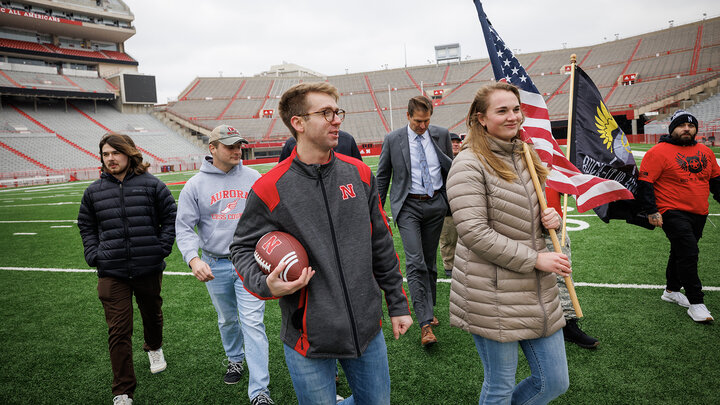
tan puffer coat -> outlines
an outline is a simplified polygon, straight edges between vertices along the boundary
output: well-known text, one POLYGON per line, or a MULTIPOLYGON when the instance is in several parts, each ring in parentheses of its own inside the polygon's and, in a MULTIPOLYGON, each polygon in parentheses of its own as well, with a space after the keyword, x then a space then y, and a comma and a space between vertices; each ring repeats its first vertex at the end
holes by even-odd
POLYGON ((555 274, 536 270, 534 266, 539 252, 547 251, 542 231, 538 199, 522 154, 522 143, 518 140, 507 142, 491 138, 491 148, 520 176, 511 183, 498 177, 482 163, 467 146, 454 159, 447 181, 447 194, 459 236, 456 251, 450 297, 450 319, 451 325, 495 341, 504 342, 524 340, 548 336, 562 328, 565 324, 559 300, 555 274))

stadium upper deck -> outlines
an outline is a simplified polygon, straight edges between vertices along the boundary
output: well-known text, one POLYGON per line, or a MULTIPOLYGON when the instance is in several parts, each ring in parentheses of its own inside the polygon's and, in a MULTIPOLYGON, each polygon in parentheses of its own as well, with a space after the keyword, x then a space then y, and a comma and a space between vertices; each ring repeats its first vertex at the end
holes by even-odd
POLYGON ((109 131, 123 132, 131 135, 149 163, 158 171, 195 163, 206 150, 175 132, 147 112, 146 101, 129 97, 128 88, 138 93, 148 93, 147 88, 138 89, 139 85, 128 85, 127 75, 137 78, 138 62, 125 52, 124 42, 136 33, 132 23, 134 16, 121 0, 34 0, 30 1, 1 1, 0 6, 0 93, 2 104, 0 108, 0 186, 31 183, 15 183, 15 178, 52 177, 59 181, 75 178, 96 178, 99 161, 97 146, 102 136, 109 131))
MULTIPOLYGON (((634 119, 660 100, 671 100, 685 91, 705 84, 720 76, 720 17, 637 36, 583 47, 517 55, 547 102, 552 121, 567 120, 569 77, 562 68, 569 63, 570 54, 576 54, 578 64, 593 78, 612 113, 634 119), (636 74, 631 85, 623 85, 622 76, 636 74)), ((337 87, 342 95, 340 103, 348 112, 343 128, 354 135, 359 142, 379 142, 389 130, 404 124, 407 99, 421 92, 434 99, 436 106, 433 122, 457 132, 465 132, 464 118, 475 91, 483 84, 493 80, 488 58, 449 64, 422 66, 322 77, 337 87)), ((178 101, 168 105, 168 112, 201 127, 211 129, 221 122, 236 126, 254 142, 282 141, 290 134, 276 115, 277 103, 282 92, 295 83, 313 79, 263 76, 231 78, 196 78, 179 94, 178 101)))
POLYGON ((53 96, 52 89, 62 93, 55 96, 99 98, 93 93, 107 93, 102 98, 114 98, 116 89, 108 88, 101 79, 122 71, 137 71, 138 62, 124 51, 124 42, 136 33, 132 23, 134 16, 121 0, 56 0, 50 1, 37 0, 33 1, 0 1, 0 74, 5 80, 0 83, 0 94, 13 94, 38 95, 37 88, 43 88, 42 95, 53 96), (87 86, 73 85, 67 76, 98 79, 95 84, 83 79, 87 86), (43 85, 24 84, 12 76, 22 75, 26 83, 39 83, 43 85), (47 75, 58 75, 54 78, 47 75), (67 89, 68 84, 73 88, 67 89))

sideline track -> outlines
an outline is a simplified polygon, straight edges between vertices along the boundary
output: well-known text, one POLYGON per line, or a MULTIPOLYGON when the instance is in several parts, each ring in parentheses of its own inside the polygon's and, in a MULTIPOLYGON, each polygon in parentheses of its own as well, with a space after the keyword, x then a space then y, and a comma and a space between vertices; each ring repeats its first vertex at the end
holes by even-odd
MULTIPOLYGON (((577 287, 617 288, 640 289, 662 289, 666 287, 664 285, 632 284, 621 284, 599 283, 593 283, 577 282, 573 284, 577 287)), ((11 271, 27 271, 50 272, 83 273, 93 273, 97 270, 87 269, 73 269, 51 268, 8 267, 0 266, 0 270, 11 271)), ((167 275, 192 276, 192 273, 188 272, 183 272, 165 271, 164 274, 167 275)), ((710 286, 703 286, 703 291, 720 291, 720 287, 710 286)), ((438 279, 437 282, 450 284, 451 279, 438 279)), ((407 283, 407 278, 402 280, 407 283)))

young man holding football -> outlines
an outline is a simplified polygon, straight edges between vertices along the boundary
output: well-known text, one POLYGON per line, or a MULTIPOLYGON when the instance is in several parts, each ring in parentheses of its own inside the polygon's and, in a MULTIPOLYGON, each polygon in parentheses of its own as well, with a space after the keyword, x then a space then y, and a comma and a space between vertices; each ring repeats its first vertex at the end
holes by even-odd
POLYGON ((242 378, 243 362, 247 362, 249 373, 248 395, 253 405, 273 404, 268 388, 269 380, 268 362, 269 350, 263 321, 265 305, 263 301, 248 293, 231 262, 229 247, 236 227, 245 207, 245 201, 252 185, 260 176, 256 170, 243 166, 241 159, 241 145, 247 142, 235 128, 221 124, 211 132, 209 143, 210 156, 206 157, 198 173, 188 180, 179 197, 179 204, 175 226, 178 247, 196 278, 205 283, 218 316, 218 325, 228 364, 224 380, 225 384, 237 384, 242 378), (202 249, 202 257, 198 256, 198 249, 202 249))
POLYGON ((368 166, 356 159, 332 152, 337 143, 339 128, 345 114, 337 105, 338 94, 336 88, 326 83, 302 83, 292 87, 283 94, 279 104, 280 116, 298 142, 292 155, 260 178, 252 188, 230 248, 233 263, 242 275, 246 288, 261 299, 280 298, 283 325, 281 331, 286 361, 299 404, 336 403, 335 364, 339 359, 353 393, 351 403, 390 404, 390 381, 386 345, 381 328, 383 291, 387 304, 394 337, 404 334, 412 323, 407 297, 402 286, 402 277, 388 224, 379 202, 376 180, 368 166), (279 276, 285 265, 279 265, 267 276, 254 261, 255 245, 265 233, 277 230, 291 234, 304 246, 311 266, 304 269, 299 279, 291 282, 282 281, 279 276))

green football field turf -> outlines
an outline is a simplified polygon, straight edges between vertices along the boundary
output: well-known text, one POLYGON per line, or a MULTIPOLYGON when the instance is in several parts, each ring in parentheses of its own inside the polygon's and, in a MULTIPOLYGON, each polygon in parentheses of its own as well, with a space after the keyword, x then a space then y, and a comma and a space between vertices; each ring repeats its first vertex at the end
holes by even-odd
MULTIPOLYGON (((661 230, 650 231, 617 221, 605 224, 592 213, 568 212, 573 246, 573 273, 585 318, 581 324, 584 330, 602 341, 598 350, 586 350, 570 344, 566 345, 571 383, 569 391, 555 402, 565 404, 720 404, 720 328, 715 324, 695 324, 681 307, 660 300, 669 245, 661 230)), ((107 349, 107 329, 96 289, 97 279, 93 272, 39 271, 50 269, 89 269, 83 259, 81 240, 75 222, 82 193, 89 182, 0 190, 0 240, 2 244, 0 279, 0 366, 0 404, 110 404, 112 376, 107 349)), ((136 309, 134 342, 137 382, 136 404, 196 404, 247 403, 247 373, 238 385, 230 386, 222 383, 224 357, 214 311, 204 285, 191 276, 176 247, 167 261, 167 272, 181 272, 186 274, 165 274, 163 281, 165 328, 164 349, 169 369, 155 376, 149 373, 147 356, 142 351, 142 325, 136 309)), ((436 313, 442 325, 435 329, 439 343, 428 350, 420 348, 417 324, 398 340, 394 341, 387 316, 384 321, 390 366, 393 404, 477 404, 482 382, 482 366, 469 333, 449 327, 448 304, 449 282, 441 273, 436 313)), ((717 257, 720 235, 720 205, 711 199, 709 217, 700 246, 700 275, 706 290, 706 305, 720 317, 720 261, 717 257)), ((279 337, 280 311, 276 301, 267 302, 265 323, 270 344, 270 389, 277 404, 296 404, 279 337)), ((194 173, 176 173, 158 176, 167 183, 184 181, 194 173)), ((518 366, 518 380, 530 374, 522 354, 518 366)), ((396 248, 403 262, 404 257, 398 231, 393 227, 396 248)), ((341 377, 339 394, 350 395, 348 383, 341 377)), ((183 185, 169 185, 176 199, 183 185)), ((375 170, 377 157, 365 160, 375 170)), ((272 165, 254 166, 263 173, 272 165)))

